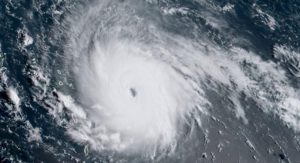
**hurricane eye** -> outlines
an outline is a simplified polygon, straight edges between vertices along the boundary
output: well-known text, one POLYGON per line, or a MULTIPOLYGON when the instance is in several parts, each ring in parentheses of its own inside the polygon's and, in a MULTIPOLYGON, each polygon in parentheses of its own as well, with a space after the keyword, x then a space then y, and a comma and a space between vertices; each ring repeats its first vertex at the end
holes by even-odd
POLYGON ((137 96, 137 92, 134 88, 130 88, 129 90, 132 97, 136 97, 137 96))

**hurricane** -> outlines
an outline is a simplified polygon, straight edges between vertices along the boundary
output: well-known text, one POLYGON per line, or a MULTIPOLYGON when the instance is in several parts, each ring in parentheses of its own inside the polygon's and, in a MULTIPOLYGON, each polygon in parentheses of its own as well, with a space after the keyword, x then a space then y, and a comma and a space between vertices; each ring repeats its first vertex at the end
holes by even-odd
POLYGON ((184 47, 175 37, 181 37, 173 35, 169 36, 158 28, 154 23, 138 15, 142 13, 132 10, 127 2, 119 4, 109 2, 97 2, 94 7, 87 8, 88 13, 79 18, 79 23, 70 18, 71 29, 69 34, 71 39, 70 45, 65 49, 71 55, 69 67, 74 74, 81 102, 85 107, 83 121, 89 124, 80 124, 79 127, 69 132, 75 140, 89 142, 93 148, 100 150, 131 151, 128 153, 145 152, 144 154, 154 156, 157 150, 172 151, 180 134, 178 134, 183 125, 190 123, 189 117, 192 112, 198 111, 198 118, 204 109, 201 105, 207 102, 203 99, 202 91, 199 80, 187 77, 188 73, 193 73, 177 59, 183 54, 189 55, 189 48, 178 49, 178 45, 184 47), (103 15, 103 19, 97 19, 98 15, 103 15))
POLYGON ((300 148, 300 91, 299 87, 300 67, 300 52, 297 40, 299 23, 293 24, 298 18, 287 19, 285 11, 272 6, 285 6, 278 2, 227 2, 200 0, 182 1, 172 0, 93 0, 73 2, 56 0, 52 2, 1 2, 6 8, 1 15, 7 24, 0 29, 9 29, 11 23, 7 20, 24 21, 16 30, 17 45, 4 39, 10 40, 11 35, 1 34, 0 87, 1 106, 0 119, 2 138, 0 157, 0 162, 4 161, 83 162, 297 162, 300 148), (11 50, 13 46, 17 46, 15 51, 11 50))

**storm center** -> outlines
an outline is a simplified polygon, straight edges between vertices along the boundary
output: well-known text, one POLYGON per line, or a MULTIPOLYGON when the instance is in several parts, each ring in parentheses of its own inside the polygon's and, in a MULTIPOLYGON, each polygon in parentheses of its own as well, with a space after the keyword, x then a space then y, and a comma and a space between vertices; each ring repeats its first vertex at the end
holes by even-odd
POLYGON ((137 92, 134 88, 130 88, 130 93, 132 97, 136 97, 137 93, 137 92))

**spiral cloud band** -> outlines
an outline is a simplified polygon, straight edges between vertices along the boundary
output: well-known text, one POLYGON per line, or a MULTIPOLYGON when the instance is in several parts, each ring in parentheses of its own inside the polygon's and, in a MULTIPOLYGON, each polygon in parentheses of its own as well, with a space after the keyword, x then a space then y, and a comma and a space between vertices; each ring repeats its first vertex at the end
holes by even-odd
MULTIPOLYGON (((177 140, 183 137, 187 130, 192 130, 196 126, 202 129, 202 120, 209 116, 215 121, 217 116, 227 119, 222 115, 218 115, 220 110, 223 112, 232 111, 234 116, 245 125, 252 123, 244 109, 248 107, 247 99, 251 99, 265 114, 276 114, 281 121, 295 131, 299 131, 299 103, 299 91, 290 85, 288 78, 284 69, 272 61, 266 61, 252 51, 247 51, 238 46, 228 45, 227 49, 213 43, 198 33, 200 27, 193 23, 198 11, 190 9, 167 10, 168 6, 159 8, 155 6, 157 1, 96 1, 86 7, 79 8, 66 19, 65 26, 68 30, 69 43, 66 47, 67 70, 71 70, 75 80, 79 104, 70 109, 73 114, 73 122, 68 129, 68 133, 75 141, 88 144, 94 150, 119 152, 128 154, 133 153, 142 153, 148 155, 155 156, 157 150, 169 152, 177 148, 177 140), (173 14, 177 14, 181 21, 174 19, 173 14), (185 23, 189 23, 189 31, 185 29, 185 23), (189 13, 193 14, 192 18, 186 17, 189 13), (144 5, 148 5, 147 10, 143 11, 144 5)), ((217 18, 213 17, 214 23, 208 27, 219 29, 226 28, 226 22, 218 22, 217 18)), ((279 56, 284 55, 276 49, 279 56)))

